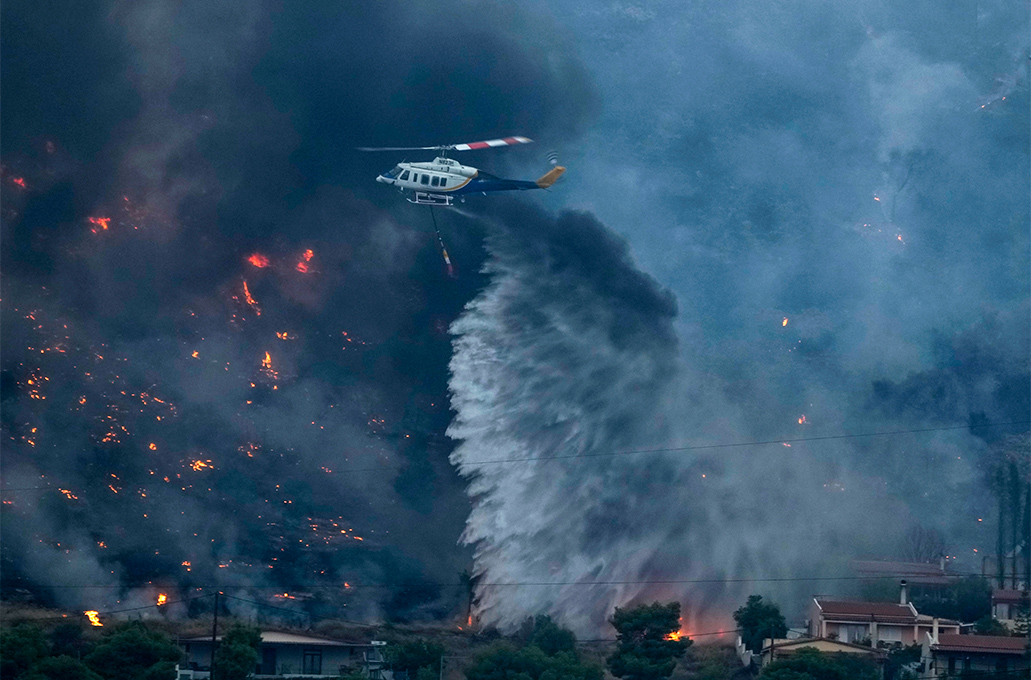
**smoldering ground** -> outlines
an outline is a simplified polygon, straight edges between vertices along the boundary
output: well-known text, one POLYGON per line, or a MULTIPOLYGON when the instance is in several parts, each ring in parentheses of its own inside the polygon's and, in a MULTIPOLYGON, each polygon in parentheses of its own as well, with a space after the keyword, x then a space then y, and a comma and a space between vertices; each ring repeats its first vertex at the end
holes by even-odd
MULTIPOLYGON (((759 589, 788 603, 813 594, 811 581, 775 591, 760 583, 653 583, 839 574, 852 554, 890 555, 895 537, 913 523, 940 527, 966 553, 981 539, 965 520, 988 500, 978 465, 994 435, 984 428, 786 447, 776 439, 1012 421, 1027 410, 1026 236, 1027 194, 1008 190, 1026 178, 1026 129, 999 96, 972 134, 962 107, 993 89, 993 69, 1013 74, 1012 100, 1026 101, 1026 75, 1009 63, 1020 42, 966 54, 892 11, 864 21, 826 9, 797 22, 786 4, 763 18, 738 5, 620 4, 551 19, 538 8, 470 4, 438 14, 431 7, 206 5, 118 5, 57 15, 36 4, 4 9, 4 398, 4 485, 48 486, 5 505, 5 577, 34 578, 37 596, 85 608, 102 606, 95 596, 41 585, 150 580, 180 587, 247 582, 249 597, 326 613, 344 601, 354 617, 442 615, 462 609, 463 588, 361 590, 361 582, 454 583, 473 552, 482 622, 510 625, 529 613, 551 612, 581 632, 597 633, 613 605, 656 597, 683 599, 689 629, 721 625, 746 594, 759 589), (545 200, 582 209, 557 215, 505 199, 468 206, 446 220, 445 235, 461 276, 447 282, 426 217, 369 180, 397 158, 359 157, 350 147, 451 142, 516 132, 561 149, 567 181, 545 200), (763 447, 608 456, 595 453, 761 440, 763 447), (492 460, 578 454, 579 459, 498 463, 492 460)), ((523 151, 469 160, 479 167, 538 169, 523 151)), ((995 32, 1012 29, 986 11, 976 25, 995 32)), ((953 15, 937 26, 954 36, 964 25, 953 15)))
POLYGON ((474 220, 445 235, 462 275, 446 279, 426 213, 411 208, 370 180, 394 159, 359 155, 355 145, 445 142, 527 128, 538 135, 577 134, 595 106, 591 84, 559 38, 519 37, 530 20, 517 9, 481 5, 458 8, 446 18, 416 7, 279 6, 232 3, 86 5, 68 13, 30 3, 4 8, 4 380, 5 488, 4 525, 5 592, 87 610, 151 601, 157 588, 178 596, 219 585, 259 601, 363 618, 446 615, 463 609, 459 572, 469 567, 469 551, 456 546, 469 507, 462 483, 448 465, 447 327, 479 287, 482 230, 474 220), (405 54, 451 42, 463 45, 446 60, 412 60, 405 54), (361 588, 368 584, 417 584, 407 588, 361 588), (483 28, 483 12, 493 13, 493 28, 483 28))

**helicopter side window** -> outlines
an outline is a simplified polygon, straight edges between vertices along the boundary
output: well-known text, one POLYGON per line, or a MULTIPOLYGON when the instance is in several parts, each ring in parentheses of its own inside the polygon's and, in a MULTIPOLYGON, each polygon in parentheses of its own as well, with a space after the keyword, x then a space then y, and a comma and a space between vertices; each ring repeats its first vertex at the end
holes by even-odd
POLYGON ((425 174, 423 174, 420 179, 422 185, 429 185, 429 176, 425 174))
POLYGON ((441 177, 440 180, 440 186, 442 187, 446 187, 447 185, 447 178, 445 177, 441 177))
POLYGON ((431 182, 432 186, 436 187, 439 186, 439 179, 437 176, 433 176, 431 182))
POLYGON ((409 176, 409 172, 408 170, 404 170, 399 179, 403 181, 404 181, 408 180, 409 176))

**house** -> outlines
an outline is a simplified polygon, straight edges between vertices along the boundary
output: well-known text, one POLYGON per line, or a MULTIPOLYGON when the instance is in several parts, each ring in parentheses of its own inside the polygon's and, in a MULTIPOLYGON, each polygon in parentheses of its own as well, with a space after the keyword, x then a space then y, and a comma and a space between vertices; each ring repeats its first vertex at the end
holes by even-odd
POLYGON ((1028 638, 998 636, 941 634, 936 638, 928 635, 923 643, 926 678, 955 677, 957 673, 968 673, 988 677, 1004 673, 1009 677, 1018 677, 1020 671, 1030 670, 1027 653, 1028 638))
POLYGON ((872 647, 823 638, 775 639, 765 638, 760 659, 760 666, 765 666, 773 660, 788 658, 802 648, 810 648, 827 654, 856 654, 869 657, 881 665, 886 658, 887 654, 885 650, 872 647))
MULTIPOLYGON (((388 671, 384 671, 383 642, 375 641, 368 643, 334 640, 274 631, 262 631, 258 662, 252 678, 314 678, 337 677, 346 673, 359 672, 373 680, 390 680, 388 671)), ((178 680, 202 680, 209 677, 212 648, 211 636, 180 639, 179 644, 183 648, 186 660, 178 675, 178 680)))
POLYGON ((961 579, 962 575, 951 570, 945 557, 941 556, 937 563, 928 563, 873 560, 852 560, 850 564, 853 571, 859 578, 880 579, 891 577, 905 579, 912 591, 913 596, 938 594, 952 584, 961 579))
POLYGON ((1017 616, 1022 610, 1027 613, 1031 599, 1027 590, 1013 590, 993 589, 992 594, 992 616, 1008 627, 1011 631, 1015 629, 1017 616))
POLYGON ((925 634, 944 632, 960 634, 960 622, 944 619, 936 619, 919 613, 908 599, 907 583, 903 580, 900 585, 900 600, 898 604, 892 603, 837 600, 823 597, 814 597, 810 608, 809 637, 834 639, 849 643, 860 643, 877 647, 880 643, 909 645, 921 641, 925 634))

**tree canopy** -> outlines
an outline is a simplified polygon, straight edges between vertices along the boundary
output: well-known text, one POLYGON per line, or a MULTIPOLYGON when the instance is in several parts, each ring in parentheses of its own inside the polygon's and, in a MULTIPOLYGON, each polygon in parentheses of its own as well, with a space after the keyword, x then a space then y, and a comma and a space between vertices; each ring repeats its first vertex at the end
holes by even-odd
POLYGON ((255 627, 238 624, 231 627, 223 637, 216 651, 214 660, 213 675, 214 680, 244 680, 252 674, 257 664, 261 641, 260 630, 255 627))
POLYGON ((402 672, 411 680, 416 680, 420 669, 425 668, 435 669, 439 666, 441 658, 445 654, 445 649, 442 645, 422 639, 416 639, 405 642, 388 645, 386 649, 386 659, 396 676, 402 672))
POLYGON ((614 676, 628 680, 660 680, 671 675, 678 659, 684 655, 692 640, 680 640, 680 604, 675 601, 666 605, 655 602, 650 605, 642 605, 628 609, 616 608, 611 623, 617 632, 617 649, 607 660, 610 671, 614 676))
POLYGON ((784 637, 787 633, 786 622, 777 605, 764 603, 761 595, 751 595, 744 606, 735 611, 733 616, 741 632, 741 638, 748 649, 755 653, 761 653, 764 638, 784 637))
POLYGON ((88 666, 107 680, 139 680, 147 675, 154 666, 158 665, 159 669, 170 668, 181 659, 180 647, 162 634, 148 631, 142 623, 131 622, 116 629, 99 642, 93 650, 84 659, 88 666))
POLYGON ((826 654, 812 648, 803 648, 788 658, 774 661, 765 666, 759 677, 763 680, 879 680, 879 674, 874 663, 855 654, 826 654))

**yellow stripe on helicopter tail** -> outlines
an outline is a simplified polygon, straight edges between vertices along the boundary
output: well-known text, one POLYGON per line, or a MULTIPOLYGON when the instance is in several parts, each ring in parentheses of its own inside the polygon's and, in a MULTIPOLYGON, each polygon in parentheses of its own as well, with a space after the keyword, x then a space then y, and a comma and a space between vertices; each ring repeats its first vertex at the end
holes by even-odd
POLYGON ((556 166, 551 170, 536 181, 536 185, 540 188, 545 189, 553 185, 561 175, 565 172, 566 168, 561 166, 556 166))

